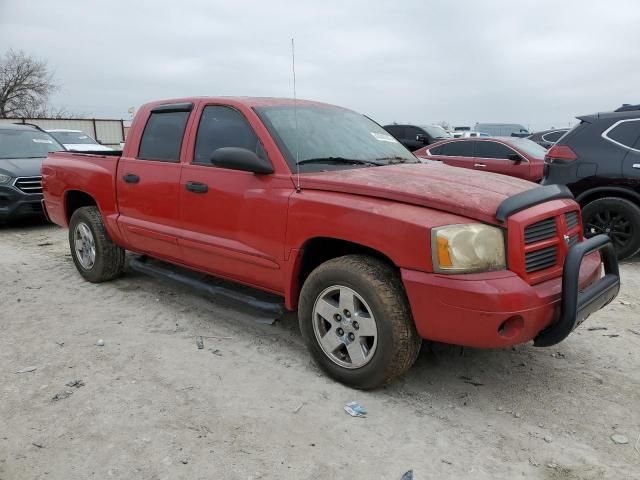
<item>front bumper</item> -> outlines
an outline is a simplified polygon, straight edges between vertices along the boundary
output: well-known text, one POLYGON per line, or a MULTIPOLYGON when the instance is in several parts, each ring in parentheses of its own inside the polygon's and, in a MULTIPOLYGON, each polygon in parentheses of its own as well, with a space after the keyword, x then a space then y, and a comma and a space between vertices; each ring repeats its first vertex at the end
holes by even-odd
POLYGON ((43 197, 42 194, 26 194, 11 185, 0 185, 0 220, 8 220, 14 218, 36 216, 42 216, 42 207, 41 202, 43 197))
POLYGON ((608 255, 609 240, 593 238, 573 246, 565 261, 563 278, 558 277, 532 286, 509 270, 479 274, 453 275, 434 274, 402 269, 401 273, 418 333, 423 338, 447 343, 484 348, 503 347, 527 342, 536 339, 536 345, 547 346, 557 343, 563 339, 591 313, 601 308, 613 299, 619 290, 619 278, 615 256, 608 255), (604 248, 605 276, 599 280, 601 270, 601 257, 596 251, 604 248))

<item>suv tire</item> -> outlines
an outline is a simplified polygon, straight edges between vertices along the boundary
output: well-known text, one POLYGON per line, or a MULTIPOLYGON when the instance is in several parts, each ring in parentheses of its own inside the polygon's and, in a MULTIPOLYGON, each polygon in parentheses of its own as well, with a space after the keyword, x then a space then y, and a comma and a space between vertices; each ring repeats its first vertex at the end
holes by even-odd
POLYGON ((125 251, 111 240, 106 230, 100 213, 97 207, 79 207, 72 215, 69 228, 69 241, 72 258, 79 273, 89 282, 98 283, 114 279, 123 272, 125 261, 125 251))
POLYGON ((619 259, 625 259, 640 251, 640 208, 629 200, 617 197, 605 197, 593 201, 584 206, 582 213, 585 236, 589 237, 600 233, 604 233, 610 236, 619 259))
POLYGON ((399 275, 393 267, 373 257, 362 255, 349 255, 327 261, 315 269, 306 280, 301 291, 299 305, 299 322, 302 335, 313 357, 322 369, 335 379, 349 386, 360 389, 371 389, 386 384, 409 369, 418 357, 421 341, 416 331, 408 301, 399 275))

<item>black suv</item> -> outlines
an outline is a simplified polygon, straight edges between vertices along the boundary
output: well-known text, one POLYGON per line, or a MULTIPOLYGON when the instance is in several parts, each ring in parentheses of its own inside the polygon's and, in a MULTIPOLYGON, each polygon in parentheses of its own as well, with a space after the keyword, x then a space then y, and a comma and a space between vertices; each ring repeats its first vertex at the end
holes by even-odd
POLYGON ((640 250, 640 105, 625 105, 615 111, 578 117, 581 122, 549 149, 545 158, 545 173, 542 184, 563 184, 568 186, 582 207, 583 223, 586 237, 605 232, 611 237, 619 258, 630 257, 640 250))
POLYGON ((0 224, 12 218, 38 215, 42 215, 41 201, 42 197, 41 175, 40 171, 43 160, 49 152, 65 150, 62 146, 46 132, 34 126, 9 124, 0 124, 0 224))
POLYGON ((408 125, 393 124, 382 127, 407 148, 408 150, 413 151, 446 138, 451 138, 451 135, 441 127, 437 125, 424 125, 420 126, 414 125, 408 125))

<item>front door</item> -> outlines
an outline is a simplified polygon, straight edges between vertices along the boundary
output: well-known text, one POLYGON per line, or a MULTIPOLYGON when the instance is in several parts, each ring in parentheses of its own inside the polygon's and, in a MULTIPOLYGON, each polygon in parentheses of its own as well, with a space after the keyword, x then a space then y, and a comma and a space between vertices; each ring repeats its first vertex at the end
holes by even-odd
POLYGON ((181 146, 186 124, 190 111, 159 110, 151 113, 142 136, 139 151, 135 157, 121 157, 118 166, 116 180, 116 187, 120 214, 118 222, 132 250, 168 260, 180 261, 181 257, 177 237, 180 226, 179 210, 180 154, 181 146))
POLYGON ((209 273, 277 292, 282 291, 283 279, 282 266, 288 199, 293 189, 290 180, 272 175, 260 175, 250 172, 217 167, 212 161, 212 152, 225 147, 237 147, 249 149, 266 158, 266 154, 254 131, 243 114, 229 106, 209 105, 203 108, 199 124, 191 161, 183 166, 180 181, 180 217, 183 228, 179 241, 185 264, 209 273))
POLYGON ((513 149, 501 143, 488 140, 474 141, 474 148, 473 169, 487 171, 516 177, 526 179, 530 179, 530 170, 531 166, 529 161, 513 149))

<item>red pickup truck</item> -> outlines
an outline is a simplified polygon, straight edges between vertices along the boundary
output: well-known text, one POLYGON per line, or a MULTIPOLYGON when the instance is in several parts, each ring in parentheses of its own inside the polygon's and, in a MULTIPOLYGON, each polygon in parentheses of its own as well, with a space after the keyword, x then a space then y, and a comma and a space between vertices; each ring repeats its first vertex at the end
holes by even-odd
POLYGON ((44 204, 51 221, 69 228, 70 250, 77 269, 91 283, 114 279, 124 270, 125 249, 281 295, 288 310, 298 310, 300 329, 313 357, 326 372, 343 383, 359 388, 373 388, 389 381, 412 366, 423 339, 477 347, 502 347, 534 340, 534 345, 547 346, 561 341, 590 314, 610 302, 620 289, 618 266, 609 238, 603 235, 583 240, 579 207, 565 187, 538 185, 516 178, 422 163, 376 123, 353 111, 317 102, 262 98, 187 98, 145 104, 135 117, 121 156, 63 152, 50 154, 42 166, 44 204))

